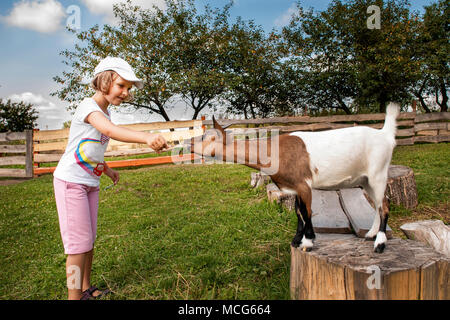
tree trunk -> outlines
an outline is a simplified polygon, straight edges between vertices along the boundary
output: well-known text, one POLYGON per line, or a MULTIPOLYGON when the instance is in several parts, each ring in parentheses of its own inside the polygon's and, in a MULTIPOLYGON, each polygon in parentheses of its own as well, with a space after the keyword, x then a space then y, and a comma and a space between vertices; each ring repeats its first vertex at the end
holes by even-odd
POLYGON ((416 92, 414 92, 414 94, 418 99, 419 100, 421 105, 425 112, 426 113, 431 113, 431 111, 426 104, 424 99, 422 95, 420 93, 416 92))
POLYGON ((413 90, 413 94, 419 99, 421 105, 425 111, 427 113, 431 113, 431 111, 426 104, 424 99, 422 95, 424 89, 429 79, 429 77, 425 77, 421 86, 420 87, 419 91, 413 90))
POLYGON ((417 207, 418 203, 418 197, 416 185, 413 171, 410 167, 395 165, 391 165, 389 168, 387 186, 385 194, 389 198, 390 202, 397 205, 401 205, 408 209, 413 209, 417 207))
POLYGON ((378 100, 379 104, 379 112, 381 113, 385 113, 386 111, 387 98, 385 93, 383 92, 381 92, 378 100))
POLYGON ((449 99, 447 95, 447 89, 445 83, 445 81, 442 77, 440 80, 440 90, 442 97, 442 103, 440 104, 441 110, 439 111, 443 112, 447 112, 448 110, 448 101, 449 99))

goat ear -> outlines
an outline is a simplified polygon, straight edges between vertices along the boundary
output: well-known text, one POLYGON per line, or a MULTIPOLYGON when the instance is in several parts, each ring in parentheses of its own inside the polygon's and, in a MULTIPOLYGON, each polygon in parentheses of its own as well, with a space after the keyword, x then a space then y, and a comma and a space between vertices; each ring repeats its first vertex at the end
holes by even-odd
POLYGON ((213 122, 213 125, 214 129, 219 130, 219 132, 221 132, 223 139, 223 144, 226 144, 227 140, 226 132, 225 131, 215 119, 214 115, 212 118, 213 122))
POLYGON ((221 131, 223 131, 223 129, 220 125, 215 119, 214 114, 212 118, 213 122, 213 127, 218 130, 221 131))

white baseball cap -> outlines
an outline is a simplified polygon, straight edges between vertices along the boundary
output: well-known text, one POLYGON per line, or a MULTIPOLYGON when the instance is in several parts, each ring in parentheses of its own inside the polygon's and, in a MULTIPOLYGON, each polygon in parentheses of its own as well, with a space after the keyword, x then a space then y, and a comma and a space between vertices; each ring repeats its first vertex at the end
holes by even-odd
POLYGON ((116 57, 107 57, 100 61, 100 62, 97 66, 94 71, 94 77, 100 73, 106 71, 110 70, 114 71, 120 75, 124 79, 128 81, 133 82, 138 89, 143 89, 143 83, 141 79, 137 78, 131 66, 124 60, 120 58, 116 57))

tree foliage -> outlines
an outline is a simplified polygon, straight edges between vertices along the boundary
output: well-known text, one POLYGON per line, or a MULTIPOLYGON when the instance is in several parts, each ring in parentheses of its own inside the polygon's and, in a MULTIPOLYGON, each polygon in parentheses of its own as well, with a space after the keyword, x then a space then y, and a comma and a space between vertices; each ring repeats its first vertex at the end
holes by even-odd
POLYGON ((420 22, 420 27, 415 44, 415 49, 417 53, 417 59, 421 64, 420 72, 416 77, 416 81, 412 87, 412 92, 419 101, 426 112, 431 112, 425 101, 425 95, 434 95, 436 104, 442 112, 448 111, 448 106, 449 98, 447 93, 450 82, 450 70, 449 66, 450 52, 450 1, 446 0, 442 0, 425 7, 425 14, 420 22))
POLYGON ((240 18, 230 23, 231 1, 221 9, 211 9, 207 5, 200 14, 192 0, 166 0, 166 9, 145 10, 129 2, 114 6, 114 12, 119 21, 118 26, 95 26, 89 30, 77 33, 79 42, 72 49, 61 52, 69 69, 53 79, 63 86, 53 94, 70 103, 70 108, 75 108, 77 103, 89 93, 88 82, 97 63, 106 56, 119 56, 128 61, 144 81, 144 89, 137 91, 134 100, 128 103, 130 107, 143 109, 169 120, 168 111, 181 99, 191 109, 194 119, 209 106, 214 109, 226 106, 226 111, 249 118, 296 114, 307 108, 314 111, 353 112, 384 112, 388 101, 398 101, 406 105, 414 98, 418 99, 426 112, 431 111, 427 97, 433 95, 441 111, 447 111, 449 76, 449 0, 440 0, 426 7, 424 16, 410 11, 408 0, 335 0, 323 11, 304 10, 299 2, 289 25, 279 31, 266 32, 252 21, 245 21, 240 18), (381 10, 381 29, 369 29, 366 22, 371 14, 366 9, 371 5, 377 5, 381 10))
POLYGON ((181 96, 194 111, 193 119, 223 91, 224 76, 222 72, 223 59, 221 51, 222 31, 226 26, 229 5, 222 10, 212 10, 207 7, 204 14, 198 14, 192 0, 184 1, 166 0, 167 10, 162 10, 156 7, 152 10, 147 10, 134 6, 129 2, 114 6, 114 13, 120 20, 117 27, 105 25, 101 31, 98 26, 77 34, 78 38, 85 46, 77 44, 74 51, 65 51, 61 54, 66 58, 65 63, 73 69, 53 79, 65 87, 53 94, 72 103, 70 108, 75 108, 77 102, 83 98, 88 87, 84 79, 92 78, 92 71, 100 60, 107 56, 116 56, 124 58, 135 69, 137 76, 144 80, 144 88, 136 92, 130 105, 136 108, 142 108, 162 116, 165 120, 169 121, 168 110, 172 107, 168 104, 181 96))
POLYGON ((9 99, 4 101, 0 98, 0 132, 21 132, 28 129, 33 129, 36 124, 36 120, 38 119, 37 112, 32 104, 21 102, 13 102, 9 99))
POLYGON ((414 52, 411 47, 415 40, 418 28, 417 16, 410 13, 407 2, 403 0, 389 1, 349 0, 344 2, 334 0, 325 11, 316 13, 312 10, 306 11, 300 7, 297 15, 293 17, 290 25, 283 30, 287 45, 291 51, 292 59, 296 64, 300 75, 298 84, 304 93, 304 100, 318 108, 335 108, 350 113, 352 108, 358 106, 371 106, 380 112, 384 112, 388 101, 407 101, 410 96, 408 90, 420 67, 420 62, 414 59, 414 52), (381 10, 381 29, 368 29, 367 24, 368 17, 367 8, 371 5, 377 5, 381 10))
POLYGON ((228 32, 227 65, 228 80, 227 87, 224 97, 229 103, 228 111, 237 114, 243 114, 246 118, 267 117, 273 114, 276 110, 281 100, 286 101, 282 94, 283 82, 281 76, 283 68, 280 62, 283 55, 282 51, 278 47, 278 36, 274 34, 267 36, 261 27, 255 25, 253 21, 245 22, 239 18, 231 27, 228 32))

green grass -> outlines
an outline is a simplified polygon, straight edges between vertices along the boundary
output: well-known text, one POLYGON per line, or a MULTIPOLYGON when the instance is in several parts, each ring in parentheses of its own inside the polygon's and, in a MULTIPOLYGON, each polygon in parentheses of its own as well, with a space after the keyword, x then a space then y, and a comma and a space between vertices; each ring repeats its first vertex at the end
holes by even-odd
POLYGON ((437 219, 441 220, 446 224, 450 224, 450 212, 449 208, 450 190, 450 167, 449 163, 450 155, 450 144, 446 143, 438 144, 421 144, 410 146, 400 146, 395 149, 393 156, 392 163, 409 166, 413 169, 418 193, 418 204, 417 208, 413 210, 404 208, 400 206, 391 205, 389 220, 389 225, 396 236, 405 238, 405 236, 399 227, 405 223, 420 220, 433 220, 437 219))
MULTIPOLYGON (((98 230, 93 268, 92 283, 101 287, 110 287, 114 293, 109 299, 289 299, 290 242, 295 232, 296 216, 267 201, 264 189, 255 190, 250 187, 250 169, 242 165, 174 165, 120 170, 121 180, 117 186, 106 191, 101 188, 98 230)), ((0 234, 1 248, 0 299, 65 299, 65 257, 60 237, 51 174, 15 185, 0 186, 0 234)), ((415 172, 421 206, 440 206, 448 202, 450 177, 448 162, 450 155, 449 144, 421 145, 396 148, 393 163, 411 166, 415 172)), ((394 208, 390 222, 401 218, 412 213, 401 208, 394 208)), ((109 178, 101 177, 101 187, 110 185, 109 178)))
MULTIPOLYGON (((99 221, 93 272, 93 283, 102 286, 110 286, 116 294, 111 297, 122 299, 288 299, 289 243, 295 229, 293 217, 283 212, 277 206, 266 203, 264 190, 252 190, 249 185, 250 168, 234 165, 198 165, 182 166, 175 165, 163 167, 121 171, 120 185, 101 193, 99 221)), ((1 223, 0 236, 2 241, 0 287, 0 298, 7 299, 61 299, 65 297, 65 258, 60 238, 52 187, 52 176, 45 177, 2 188, 1 223)), ((110 183, 106 178, 102 178, 102 187, 110 183)))
POLYGON ((418 144, 411 146, 400 146, 396 148, 393 155, 392 164, 397 164, 409 166, 413 169, 417 187, 421 192, 418 193, 420 205, 430 205, 439 202, 447 202, 450 198, 450 143, 441 143, 439 144, 418 144))

